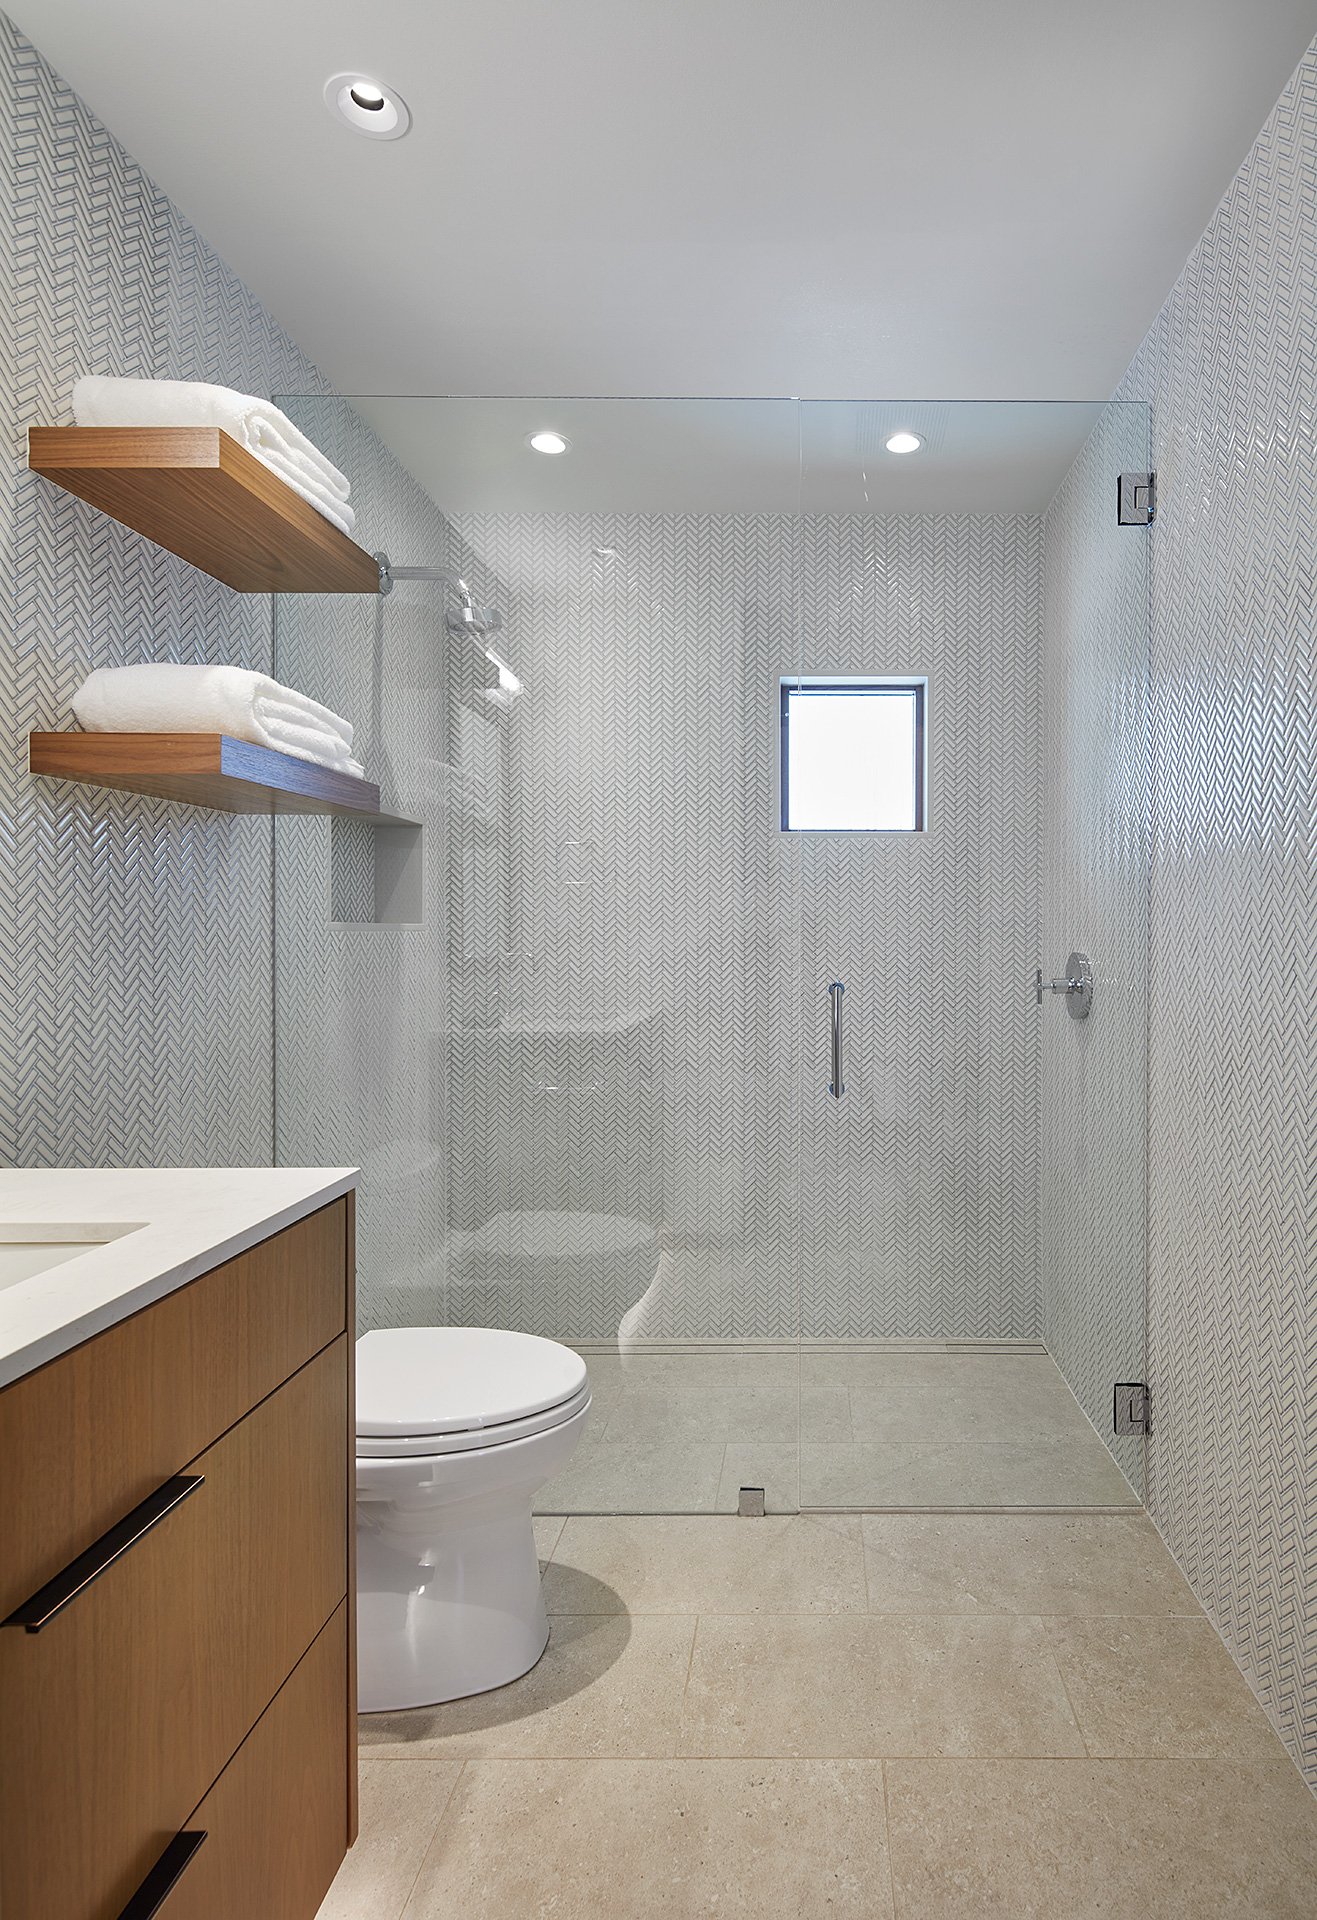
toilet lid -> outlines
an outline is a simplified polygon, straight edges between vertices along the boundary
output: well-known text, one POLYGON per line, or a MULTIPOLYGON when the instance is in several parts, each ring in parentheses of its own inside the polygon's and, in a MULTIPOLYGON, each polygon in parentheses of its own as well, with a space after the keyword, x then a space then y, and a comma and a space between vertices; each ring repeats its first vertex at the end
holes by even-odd
POLYGON ((556 1342, 517 1332, 481 1328, 429 1327, 371 1331, 358 1340, 356 1351, 356 1432, 363 1436, 405 1436, 482 1431, 542 1413, 578 1396, 587 1381, 587 1368, 580 1356, 556 1342))

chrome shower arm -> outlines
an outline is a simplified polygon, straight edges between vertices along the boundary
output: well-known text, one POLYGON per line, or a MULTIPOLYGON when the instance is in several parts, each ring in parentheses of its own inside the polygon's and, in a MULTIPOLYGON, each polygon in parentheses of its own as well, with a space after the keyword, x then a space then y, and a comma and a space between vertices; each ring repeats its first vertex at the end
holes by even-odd
POLYGON ((398 580, 418 580, 451 586, 457 591, 466 609, 472 609, 474 605, 471 589, 463 577, 449 569, 423 566, 394 566, 386 553, 378 552, 372 555, 379 567, 381 596, 389 594, 398 580))

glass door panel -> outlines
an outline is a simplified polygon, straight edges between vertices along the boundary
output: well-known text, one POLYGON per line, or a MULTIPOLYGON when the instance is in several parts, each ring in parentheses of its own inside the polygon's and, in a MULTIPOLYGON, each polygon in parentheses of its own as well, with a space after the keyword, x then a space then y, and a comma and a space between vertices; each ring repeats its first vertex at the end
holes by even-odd
POLYGON ((802 1505, 843 1508, 1119 1504, 1135 1498, 1109 1447, 1111 1379, 1142 1376, 1142 1060, 1132 1021, 1135 958, 1142 950, 1140 663, 1146 659, 1146 531, 1115 527, 1115 461, 1147 466, 1135 432, 1114 433, 1112 410, 1094 406, 806 403, 802 408, 802 624, 798 688, 815 712, 838 687, 862 722, 834 728, 835 754, 852 760, 815 798, 831 828, 800 827, 802 1088, 802 1505), (1045 901, 1073 925, 1065 950, 1088 943, 1103 988, 1086 1029, 1033 993, 1045 901), (1124 1162, 1112 1180, 1073 1168, 1075 1107, 1102 1103, 1102 1132, 1121 1131, 1124 1162), (1124 864, 1109 871, 1103 908, 1071 896, 1115 807, 1124 864), (1063 845, 1048 826, 1076 777, 1092 806, 1063 845), (893 716, 920 690, 921 727, 876 726, 858 701, 893 716), (1106 1244, 1120 1245, 1119 1308, 1093 1234, 1104 1207, 1106 1244), (1091 615, 1115 569, 1118 613, 1098 636, 1091 615), (1069 704, 1078 659, 1094 684, 1083 713, 1069 704), (833 1008, 841 1004, 841 1090, 833 1092, 833 1008), (1113 742, 1099 684, 1128 720, 1113 742), (915 823, 890 798, 914 790, 923 802, 915 823), (1100 1087, 1085 1080, 1096 1056, 1106 1061, 1100 1087))
MULTIPOLYGON (((428 563, 461 577, 498 628, 474 632, 450 586, 401 580, 382 608, 385 635, 399 607, 430 609, 421 647, 440 669, 430 778, 436 805, 426 865, 444 952, 429 995, 438 1028, 431 1083, 445 1142, 441 1288, 419 1309, 445 1321, 515 1327, 579 1346, 596 1388, 593 1421, 569 1468, 541 1497, 545 1512, 735 1511, 743 1485, 763 1489, 770 1509, 795 1506, 798 1422, 798 1092, 796 852, 776 831, 772 704, 783 654, 799 628, 798 420, 796 402, 360 399, 353 405, 418 483, 406 512, 369 532, 397 567, 428 563), (544 429, 567 444, 547 456, 529 444, 544 429)), ((363 1240, 363 1324, 399 1308, 370 1232, 363 1240)), ((386 1027, 414 1022, 420 1004, 375 1009, 386 1027)))

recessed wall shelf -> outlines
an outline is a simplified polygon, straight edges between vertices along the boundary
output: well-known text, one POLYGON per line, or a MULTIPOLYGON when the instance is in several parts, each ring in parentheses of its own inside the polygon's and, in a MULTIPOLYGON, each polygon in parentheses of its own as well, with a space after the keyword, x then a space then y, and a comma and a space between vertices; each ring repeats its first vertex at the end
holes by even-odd
POLYGON ((373 783, 233 737, 212 733, 143 734, 60 731, 29 734, 29 767, 33 774, 151 795, 236 813, 298 813, 352 815, 371 825, 413 827, 416 823, 379 811, 379 789, 373 783))
POLYGON ((227 433, 217 428, 113 428, 30 427, 28 466, 232 588, 247 592, 379 593, 379 564, 227 433))

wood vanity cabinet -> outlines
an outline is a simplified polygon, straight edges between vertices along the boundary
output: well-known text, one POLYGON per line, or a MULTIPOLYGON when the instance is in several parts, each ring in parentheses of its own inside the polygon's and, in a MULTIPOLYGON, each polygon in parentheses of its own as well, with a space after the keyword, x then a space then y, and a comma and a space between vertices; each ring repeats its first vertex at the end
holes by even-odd
POLYGON ((0 1391, 0 1915, 5 1920, 255 1920, 312 1920, 356 1828, 352 1361, 353 1214, 350 1195, 288 1227, 0 1391))

